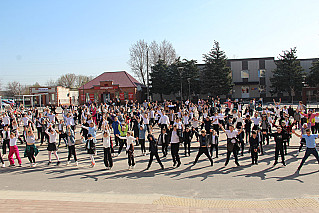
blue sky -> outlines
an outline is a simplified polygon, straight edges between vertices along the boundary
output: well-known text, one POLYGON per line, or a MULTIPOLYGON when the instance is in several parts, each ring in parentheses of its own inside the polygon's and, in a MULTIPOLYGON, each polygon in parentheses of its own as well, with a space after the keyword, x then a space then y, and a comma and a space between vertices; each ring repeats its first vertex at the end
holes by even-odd
POLYGON ((18 81, 24 84, 32 84, 36 81, 43 85, 50 79, 55 79, 66 73, 73 73, 87 75, 98 75, 105 71, 126 70, 130 73, 130 68, 128 64, 130 46, 141 38, 149 42, 155 40, 159 42, 165 39, 171 42, 181 58, 194 59, 202 63, 202 54, 207 53, 212 47, 213 41, 217 40, 229 58, 238 58, 278 56, 282 51, 297 46, 298 58, 310 58, 319 57, 319 0, 313 0, 253 0, 227 0, 223 1, 207 0, 180 0, 144 1, 70 0, 0 0, 0 79, 4 88, 8 81, 18 81))

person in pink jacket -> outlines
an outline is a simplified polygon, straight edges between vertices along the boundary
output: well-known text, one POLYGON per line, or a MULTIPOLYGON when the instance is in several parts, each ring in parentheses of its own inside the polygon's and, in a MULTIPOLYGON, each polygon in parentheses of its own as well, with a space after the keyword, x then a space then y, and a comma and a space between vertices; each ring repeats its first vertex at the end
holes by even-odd
POLYGON ((310 110, 309 109, 308 114, 306 114, 302 112, 300 112, 303 116, 307 118, 308 128, 311 128, 312 133, 314 134, 315 128, 315 117, 318 116, 319 116, 319 113, 312 113, 312 110, 310 110))

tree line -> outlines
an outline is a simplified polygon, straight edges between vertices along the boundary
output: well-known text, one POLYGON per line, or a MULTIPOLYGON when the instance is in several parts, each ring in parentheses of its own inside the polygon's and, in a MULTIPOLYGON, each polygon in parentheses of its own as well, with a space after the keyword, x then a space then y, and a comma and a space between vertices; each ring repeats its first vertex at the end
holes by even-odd
MULTIPOLYGON (((165 40, 158 45, 155 41, 151 43, 158 47, 153 50, 153 46, 148 44, 144 40, 140 40, 130 48, 130 57, 129 64, 134 74, 140 79, 143 84, 147 85, 147 68, 149 68, 149 81, 150 93, 159 94, 163 101, 163 95, 174 94, 185 99, 197 94, 206 94, 210 96, 218 96, 230 94, 233 86, 231 69, 227 64, 227 57, 225 52, 221 49, 218 41, 214 41, 213 48, 207 54, 203 54, 203 58, 204 64, 201 69, 198 68, 196 60, 181 59, 177 55, 175 50, 172 44, 165 40)), ((315 61, 310 69, 310 73, 306 74, 297 57, 297 50, 296 47, 286 50, 275 59, 276 69, 272 70, 273 75, 270 79, 271 83, 271 95, 287 93, 292 97, 301 92, 302 87, 309 86, 314 87, 319 85, 319 61, 315 61)))
POLYGON ((62 86, 68 88, 78 88, 82 86, 93 79, 94 78, 93 76, 77 75, 73 73, 66 73, 68 74, 61 75, 57 80, 53 80, 51 79, 46 82, 45 85, 41 85, 37 82, 32 85, 24 85, 17 81, 8 82, 5 87, 5 95, 11 97, 15 96, 16 95, 24 95, 29 94, 29 88, 32 87, 40 87, 45 86, 49 87, 62 86))

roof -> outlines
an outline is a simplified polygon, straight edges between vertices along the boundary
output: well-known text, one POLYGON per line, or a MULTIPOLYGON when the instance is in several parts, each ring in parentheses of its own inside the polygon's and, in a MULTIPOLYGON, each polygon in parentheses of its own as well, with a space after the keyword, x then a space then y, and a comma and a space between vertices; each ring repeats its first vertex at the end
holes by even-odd
MULTIPOLYGON (((101 81, 109 81, 109 80, 113 81, 113 84, 118 85, 120 86, 118 87, 136 87, 139 85, 144 86, 133 77, 125 71, 117 71, 115 72, 105 72, 95 78, 84 85, 84 89, 89 89, 93 87, 94 86, 99 86, 101 81)), ((82 86, 78 89, 82 89, 83 88, 82 86)))

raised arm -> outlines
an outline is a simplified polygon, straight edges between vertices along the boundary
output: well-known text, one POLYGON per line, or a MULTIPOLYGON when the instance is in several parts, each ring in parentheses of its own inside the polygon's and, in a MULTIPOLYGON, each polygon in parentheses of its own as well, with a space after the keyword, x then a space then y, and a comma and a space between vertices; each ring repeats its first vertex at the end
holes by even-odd
POLYGON ((222 129, 225 134, 226 132, 226 131, 222 125, 220 123, 219 125, 221 129, 222 129))
POLYGON ((81 128, 83 128, 87 130, 89 130, 89 127, 83 126, 82 124, 81 128))
POLYGON ((302 138, 302 135, 299 134, 294 131, 296 130, 292 130, 292 134, 293 132, 297 137, 302 138))

